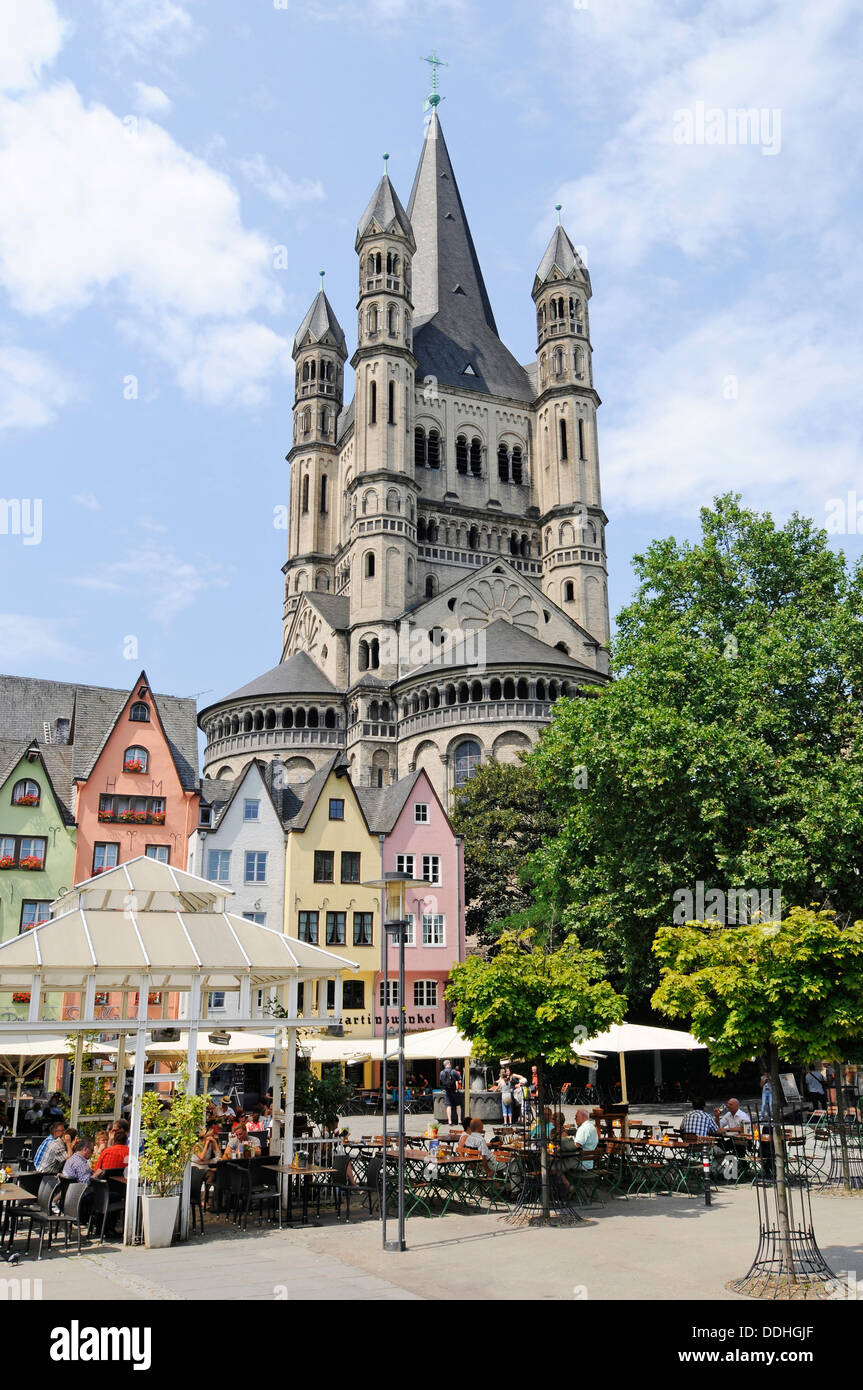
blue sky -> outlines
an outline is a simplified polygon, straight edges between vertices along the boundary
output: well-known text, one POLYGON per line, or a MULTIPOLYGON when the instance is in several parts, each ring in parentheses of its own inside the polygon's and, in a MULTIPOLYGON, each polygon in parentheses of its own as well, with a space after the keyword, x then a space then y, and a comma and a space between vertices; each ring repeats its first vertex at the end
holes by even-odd
MULTIPOLYGON (((420 57, 437 47, 444 59, 441 118, 502 337, 524 363, 534 351, 531 281, 562 201, 565 226, 590 263, 600 448, 614 612, 631 594, 630 556, 657 534, 693 535, 699 506, 729 486, 782 517, 795 506, 826 523, 832 501, 860 492, 861 302, 860 209, 861 27, 853 0, 793 6, 761 0, 703 4, 669 0, 544 0, 540 6, 455 0, 276 3, 265 0, 0 0, 0 496, 42 500, 41 542, 0 532, 0 670, 126 687, 144 665, 157 688, 210 702, 278 661, 285 533, 273 528, 273 509, 286 501, 292 394, 291 340, 326 268, 326 289, 351 342, 356 298, 355 225, 379 177, 385 149, 393 182, 406 202, 421 145, 428 72, 420 57), (732 144, 737 108, 758 113, 732 144)), ((833 542, 858 555, 863 516, 833 542)))

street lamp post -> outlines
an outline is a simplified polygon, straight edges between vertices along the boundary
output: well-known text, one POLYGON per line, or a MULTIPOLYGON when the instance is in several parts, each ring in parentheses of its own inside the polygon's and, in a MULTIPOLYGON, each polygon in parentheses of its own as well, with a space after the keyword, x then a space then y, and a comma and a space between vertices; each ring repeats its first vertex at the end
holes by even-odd
POLYGON ((383 1046, 382 1079, 383 1112, 382 1173, 382 1195, 381 1208, 383 1249, 390 1251, 405 1251, 405 1093, 405 949, 408 920, 405 915, 406 889, 424 889, 431 885, 399 872, 385 872, 381 879, 363 883, 364 887, 383 889, 383 905, 386 917, 383 923, 384 934, 383 985, 383 1046), (397 1168, 398 1236, 397 1240, 387 1240, 386 1229, 387 1186, 386 1181, 387 1158, 386 1102, 388 954, 390 942, 398 947, 398 1080, 397 1084, 398 1150, 397 1168))

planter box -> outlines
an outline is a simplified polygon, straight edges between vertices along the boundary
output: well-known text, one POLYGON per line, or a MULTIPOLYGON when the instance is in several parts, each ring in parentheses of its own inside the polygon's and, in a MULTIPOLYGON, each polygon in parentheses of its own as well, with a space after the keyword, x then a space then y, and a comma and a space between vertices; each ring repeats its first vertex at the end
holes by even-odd
POLYGON ((146 1247, 152 1249, 170 1247, 178 1220, 180 1207, 180 1196, 158 1197, 146 1196, 141 1197, 144 1240, 146 1247))

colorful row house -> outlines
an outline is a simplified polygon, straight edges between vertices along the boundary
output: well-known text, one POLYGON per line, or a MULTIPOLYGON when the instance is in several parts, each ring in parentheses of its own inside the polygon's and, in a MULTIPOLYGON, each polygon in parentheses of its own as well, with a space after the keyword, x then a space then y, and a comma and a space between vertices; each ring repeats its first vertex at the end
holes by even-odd
POLYGON ((0 738, 0 941, 6 940, 48 918, 50 903, 73 883, 75 852, 75 833, 69 750, 0 738))

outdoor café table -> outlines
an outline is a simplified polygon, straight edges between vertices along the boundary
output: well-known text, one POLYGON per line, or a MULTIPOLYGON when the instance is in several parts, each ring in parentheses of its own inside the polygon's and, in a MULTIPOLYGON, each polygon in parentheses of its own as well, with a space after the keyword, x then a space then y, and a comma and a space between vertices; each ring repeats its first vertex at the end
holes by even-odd
POLYGON ((4 1182, 0 1187, 0 1207, 3 1211, 0 1215, 0 1248, 6 1243, 10 1246, 14 1231, 14 1222, 10 1220, 11 1213, 10 1206, 26 1202, 32 1203, 34 1199, 32 1193, 14 1183, 4 1182))
MULTIPOLYGON (((307 1224, 308 1216, 309 1177, 335 1174, 336 1168, 311 1165, 303 1167, 295 1167, 291 1165, 279 1164, 274 1165, 264 1164, 261 1170, 269 1172, 276 1172, 289 1175, 287 1213, 287 1219, 290 1224, 292 1217, 292 1202, 293 1190, 292 1178, 302 1179, 300 1185, 302 1196, 301 1225, 307 1224)), ((278 1203, 280 1212, 279 1219, 281 1225, 281 1202, 278 1203)))

